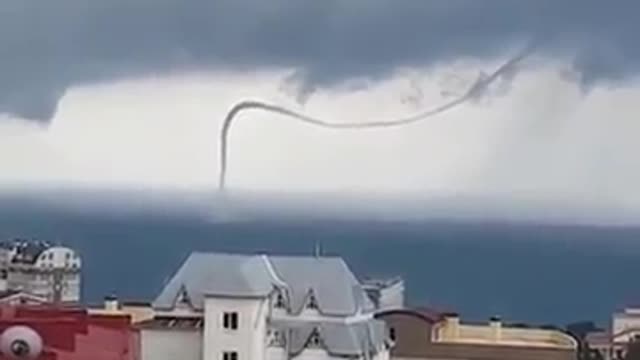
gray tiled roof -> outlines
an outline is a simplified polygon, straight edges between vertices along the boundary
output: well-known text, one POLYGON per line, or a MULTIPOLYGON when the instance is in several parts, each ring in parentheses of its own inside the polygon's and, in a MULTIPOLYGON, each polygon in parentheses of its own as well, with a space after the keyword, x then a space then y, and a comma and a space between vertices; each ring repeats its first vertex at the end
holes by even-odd
POLYGON ((348 315, 355 313, 359 310, 368 311, 373 310, 373 305, 358 280, 341 258, 333 257, 295 257, 275 256, 270 258, 272 266, 279 278, 288 285, 287 289, 290 302, 290 310, 294 313, 300 312, 304 306, 310 289, 318 302, 320 312, 325 314, 348 315))
POLYGON ((298 322, 276 321, 271 323, 272 328, 280 332, 288 344, 284 346, 289 352, 293 356, 300 354, 305 348, 312 335, 316 330, 320 338, 320 346, 324 348, 332 355, 363 355, 367 350, 372 354, 376 353, 385 346, 386 338, 386 327, 383 321, 370 319, 354 323, 332 322, 320 322, 314 323, 306 322, 298 322))
POLYGON ((301 311, 309 294, 313 293, 317 301, 320 312, 326 315, 352 315, 360 310, 367 311, 373 310, 373 305, 356 278, 342 259, 337 257, 283 256, 247 255, 214 253, 193 253, 183 264, 156 299, 153 305, 157 309, 167 310, 172 309, 180 291, 184 288, 189 296, 193 307, 202 310, 204 295, 219 296, 260 297, 269 295, 275 288, 281 288, 289 300, 290 312, 295 313, 301 311))

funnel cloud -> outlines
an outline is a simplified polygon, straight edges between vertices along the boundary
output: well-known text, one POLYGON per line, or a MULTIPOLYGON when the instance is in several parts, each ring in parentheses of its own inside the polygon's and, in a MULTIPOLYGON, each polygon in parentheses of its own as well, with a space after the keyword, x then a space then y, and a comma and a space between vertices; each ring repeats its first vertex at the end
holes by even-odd
POLYGON ((220 138, 220 161, 219 188, 224 191, 226 183, 228 140, 228 134, 237 115, 244 110, 262 110, 290 117, 296 120, 312 125, 326 128, 339 129, 360 129, 387 128, 408 125, 438 115, 483 95, 491 83, 509 71, 532 52, 533 47, 524 50, 502 65, 489 76, 481 76, 463 95, 433 109, 408 117, 383 121, 337 122, 331 122, 304 115, 283 107, 258 101, 247 100, 237 103, 229 112, 223 122, 220 138))
POLYGON ((293 78, 294 96, 303 104, 317 89, 361 77, 376 79, 387 77, 397 68, 435 65, 466 57, 492 59, 532 36, 543 36, 551 38, 539 51, 544 55, 567 58, 579 75, 578 81, 586 90, 601 82, 613 83, 635 76, 640 68, 640 47, 636 46, 635 36, 640 28, 636 20, 640 2, 621 0, 611 4, 593 0, 544 0, 521 2, 502 0, 483 2, 472 0, 429 1, 399 0, 307 1, 265 0, 122 0, 100 1, 64 0, 49 2, 30 0, 7 0, 0 2, 0 114, 46 123, 54 117, 61 97, 75 86, 198 69, 227 69, 231 70, 283 68, 295 69, 299 75, 293 78))

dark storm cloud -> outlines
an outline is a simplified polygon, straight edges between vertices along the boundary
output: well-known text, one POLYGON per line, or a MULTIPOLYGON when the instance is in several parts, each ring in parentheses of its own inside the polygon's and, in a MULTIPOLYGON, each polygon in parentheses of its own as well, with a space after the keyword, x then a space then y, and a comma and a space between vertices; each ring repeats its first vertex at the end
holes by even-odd
POLYGON ((635 38, 640 29, 636 21, 640 6, 638 1, 552 0, 521 1, 507 0, 340 0, 66 0, 48 1, 26 0, 2 0, 0 4, 0 112, 46 122, 54 115, 58 99, 72 85, 181 69, 230 66, 243 67, 291 66, 299 70, 294 80, 299 82, 303 97, 316 88, 354 77, 381 77, 398 66, 434 64, 460 56, 490 57, 533 37, 541 37, 547 41, 541 50, 550 55, 571 55, 583 83, 587 86, 603 80, 620 81, 640 69, 640 49, 635 38))

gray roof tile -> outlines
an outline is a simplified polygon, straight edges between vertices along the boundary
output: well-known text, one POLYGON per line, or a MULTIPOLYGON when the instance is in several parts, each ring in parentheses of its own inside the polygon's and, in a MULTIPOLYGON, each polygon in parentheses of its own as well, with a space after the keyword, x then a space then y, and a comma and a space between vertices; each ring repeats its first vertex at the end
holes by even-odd
POLYGON ((332 322, 318 322, 314 323, 308 322, 275 321, 271 323, 272 327, 278 330, 284 335, 285 341, 289 341, 287 348, 290 354, 294 356, 300 354, 305 348, 315 330, 320 338, 320 346, 324 348, 332 355, 361 355, 368 351, 374 354, 384 347, 387 341, 385 322, 378 320, 370 319, 354 323, 332 322))
POLYGON ((199 253, 195 252, 188 258, 162 291, 153 304, 156 309, 171 310, 182 288, 186 289, 194 308, 202 309, 205 295, 216 296, 260 297, 266 296, 277 287, 284 289, 290 305, 290 312, 297 313, 303 309, 308 296, 311 292, 315 296, 321 313, 327 315, 345 316, 355 314, 360 310, 367 311, 373 310, 373 305, 360 284, 343 260, 337 257, 288 256, 275 256, 210 253, 199 253))

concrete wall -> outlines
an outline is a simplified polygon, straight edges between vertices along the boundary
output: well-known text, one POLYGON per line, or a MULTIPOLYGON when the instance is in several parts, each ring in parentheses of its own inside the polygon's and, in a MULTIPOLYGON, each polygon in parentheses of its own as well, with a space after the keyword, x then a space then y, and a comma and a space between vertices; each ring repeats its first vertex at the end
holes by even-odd
MULTIPOLYGON (((614 314, 612 320, 612 334, 619 334, 627 330, 633 330, 637 329, 640 330, 640 314, 633 312, 628 313, 622 313, 614 314)), ((627 342, 633 339, 633 335, 640 334, 640 331, 631 331, 627 334, 623 335, 616 338, 616 341, 627 342)))
POLYGON ((81 291, 81 260, 78 254, 70 248, 62 247, 52 247, 43 251, 38 257, 33 264, 8 264, 6 267, 8 271, 7 276, 6 288, 16 290, 22 290, 47 299, 49 301, 53 301, 55 292, 60 294, 59 299, 64 302, 76 302, 80 301, 81 291), (55 291, 55 282, 59 282, 59 291, 55 291))
POLYGON ((211 297, 205 299, 204 322, 204 342, 203 346, 204 360, 221 360, 223 351, 237 351, 239 360, 264 360, 266 344, 266 322, 269 306, 267 299, 253 299, 225 298, 211 297), (223 329, 223 316, 224 312, 238 312, 238 330, 223 329))
POLYGON ((395 345, 392 349, 391 354, 392 359, 403 358, 464 360, 575 360, 575 350, 525 346, 511 346, 491 344, 437 343, 431 341, 433 324, 418 316, 407 313, 395 313, 378 317, 382 320, 386 321, 389 328, 393 328, 395 333, 395 345))
POLYGON ((379 282, 373 280, 367 283, 363 284, 363 286, 367 294, 378 310, 395 309, 402 308, 404 307, 405 297, 404 295, 405 291, 404 281, 401 279, 396 279, 389 282, 382 280, 379 282))
POLYGON ((435 339, 445 342, 478 342, 497 343, 503 345, 514 345, 537 346, 559 347, 576 348, 577 344, 575 339, 568 335, 559 331, 543 329, 505 327, 498 321, 493 321, 487 324, 477 324, 472 325, 455 323, 449 320, 439 324, 433 333, 435 339), (455 326, 455 331, 451 328, 455 326))
POLYGON ((202 332, 197 330, 142 329, 140 333, 141 351, 141 360, 201 360, 203 348, 202 341, 202 332))
POLYGON ((405 299, 404 294, 405 292, 404 281, 398 281, 392 285, 383 289, 381 289, 380 294, 379 303, 378 305, 379 309, 392 309, 405 307, 404 306, 405 299))

